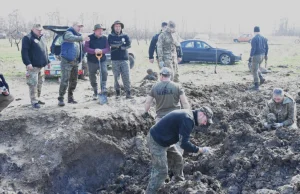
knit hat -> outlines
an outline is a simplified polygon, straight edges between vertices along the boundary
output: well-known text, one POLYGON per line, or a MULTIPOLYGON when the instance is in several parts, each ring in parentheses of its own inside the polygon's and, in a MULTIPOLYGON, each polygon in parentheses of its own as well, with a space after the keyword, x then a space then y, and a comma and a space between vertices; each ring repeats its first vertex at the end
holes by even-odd
POLYGON ((260 27, 259 26, 255 26, 254 28, 254 32, 260 32, 260 27))

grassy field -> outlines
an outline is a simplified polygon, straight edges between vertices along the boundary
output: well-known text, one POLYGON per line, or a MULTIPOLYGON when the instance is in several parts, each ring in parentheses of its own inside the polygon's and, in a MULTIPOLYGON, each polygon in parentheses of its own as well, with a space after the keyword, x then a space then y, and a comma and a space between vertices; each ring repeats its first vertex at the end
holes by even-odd
MULTIPOLYGON (((295 73, 300 73, 299 62, 300 64, 300 45, 294 44, 294 38, 286 37, 272 37, 268 39, 270 44, 269 59, 269 67, 274 71, 279 71, 283 70, 277 66, 284 65, 288 65, 290 71, 291 69, 295 73)), ((0 71, 4 74, 9 77, 18 77, 25 73, 25 69, 21 59, 21 55, 20 51, 18 51, 16 46, 11 47, 8 40, 4 39, 5 40, 0 40, 0 71)), ((225 41, 220 40, 216 40, 217 44, 219 48, 225 48, 230 49, 238 53, 242 53, 243 61, 235 65, 225 66, 218 65, 218 71, 223 72, 234 74, 242 72, 247 72, 247 61, 249 57, 250 47, 250 43, 233 43, 229 40, 225 41)), ((136 57, 136 63, 134 69, 132 70, 134 78, 132 79, 137 81, 142 79, 145 75, 147 68, 158 69, 156 63, 152 64, 148 63, 148 51, 149 41, 147 45, 144 41, 140 41, 139 46, 136 40, 133 40, 132 45, 132 49, 135 53, 136 57)), ((184 64, 180 66, 180 71, 182 75, 187 74, 190 72, 214 72, 214 65, 210 64, 190 63, 188 64, 184 64)))

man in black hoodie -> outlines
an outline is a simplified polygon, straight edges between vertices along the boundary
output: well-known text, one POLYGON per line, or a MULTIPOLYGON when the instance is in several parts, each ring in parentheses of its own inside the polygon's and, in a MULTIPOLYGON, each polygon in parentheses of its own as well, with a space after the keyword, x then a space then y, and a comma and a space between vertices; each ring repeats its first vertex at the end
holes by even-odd
POLYGON ((209 147, 203 147, 201 148, 194 145, 190 142, 190 135, 194 127, 200 125, 208 125, 213 123, 212 119, 213 115, 212 110, 208 107, 203 107, 195 111, 187 110, 177 110, 173 111, 165 116, 157 123, 150 129, 150 133, 148 135, 148 145, 150 150, 152 161, 152 166, 151 177, 145 194, 155 194, 164 182, 167 177, 168 173, 168 160, 174 163, 173 164, 171 169, 174 175, 175 181, 184 180, 183 171, 183 164, 184 164, 182 155, 178 149, 175 145, 178 141, 180 143, 180 147, 187 152, 196 153, 208 153, 211 151, 209 147))
POLYGON ((21 51, 23 63, 26 65, 27 72, 26 74, 27 84, 29 87, 31 102, 33 108, 40 108, 40 105, 46 104, 38 99, 41 95, 42 86, 44 81, 44 67, 50 63, 48 56, 47 44, 45 39, 42 33, 42 28, 40 24, 34 24, 32 29, 30 33, 22 38, 22 49, 21 51))
MULTIPOLYGON (((10 94, 9 87, 3 75, 1 73, 0 75, 0 114, 14 99, 14 97, 10 94)), ((1 117, 1 113, 0 115, 1 117)))
POLYGON ((108 42, 111 48, 111 52, 112 68, 114 76, 114 85, 116 92, 116 97, 119 98, 121 94, 121 89, 119 84, 119 80, 120 76, 121 75, 124 86, 124 87, 126 94, 126 99, 132 99, 131 92, 131 88, 130 76, 130 72, 129 57, 127 49, 131 48, 131 41, 127 34, 123 33, 124 24, 123 23, 119 21, 115 21, 113 25, 111 27, 112 32, 111 33, 108 37, 108 42))

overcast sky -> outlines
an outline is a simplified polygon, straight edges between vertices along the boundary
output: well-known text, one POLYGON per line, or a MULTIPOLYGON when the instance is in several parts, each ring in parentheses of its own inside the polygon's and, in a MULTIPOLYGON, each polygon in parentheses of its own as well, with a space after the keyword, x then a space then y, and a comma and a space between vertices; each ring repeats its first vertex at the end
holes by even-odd
POLYGON ((194 30, 201 31, 209 28, 210 24, 213 31, 223 32, 225 27, 227 32, 232 32, 237 33, 240 25, 241 31, 248 32, 252 32, 255 25, 259 25, 262 32, 271 33, 275 23, 282 17, 288 17, 290 23, 300 27, 300 21, 299 0, 270 1, 264 0, 184 0, 179 1, 159 0, 109 0, 105 1, 93 0, 86 1, 52 0, 47 1, 35 0, 8 0, 0 6, 0 16, 5 17, 14 9, 19 9, 23 17, 27 20, 32 20, 36 16, 41 16, 45 25, 46 21, 46 12, 60 11, 62 17, 67 21, 78 20, 80 13, 86 13, 85 23, 91 23, 91 16, 93 12, 98 12, 101 17, 99 23, 105 23, 101 20, 107 21, 109 25, 115 20, 122 20, 126 25, 134 25, 134 15, 137 15, 137 22, 139 26, 145 26, 142 22, 149 21, 146 25, 152 28, 156 25, 159 29, 159 24, 163 21, 173 20, 177 23, 178 27, 182 27, 184 22, 188 30, 194 30))

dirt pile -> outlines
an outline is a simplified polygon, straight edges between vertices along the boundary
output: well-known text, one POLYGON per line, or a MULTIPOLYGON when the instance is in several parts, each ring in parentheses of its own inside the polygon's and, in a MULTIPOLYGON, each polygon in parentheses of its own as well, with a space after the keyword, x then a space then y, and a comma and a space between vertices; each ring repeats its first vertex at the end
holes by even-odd
MULTIPOLYGON (((121 113, 113 113, 109 110, 98 114, 81 116, 58 110, 54 110, 50 113, 42 110, 31 114, 20 114, 12 118, 5 118, 0 124, 0 158, 0 192, 33 193, 125 193, 131 194, 143 193, 148 183, 150 172, 150 158, 146 142, 146 135, 154 120, 153 118, 143 119, 139 113, 129 108, 123 108, 121 113)), ((238 194, 267 193, 295 193, 300 192, 300 134, 299 130, 281 129, 270 131, 263 131, 258 116, 270 96, 270 89, 263 92, 248 93, 246 85, 227 85, 203 87, 196 86, 191 83, 184 83, 183 86, 193 108, 198 108, 203 105, 210 105, 214 112, 214 124, 209 128, 197 128, 193 134, 191 141, 200 146, 212 146, 215 151, 213 155, 206 156, 185 153, 185 166, 184 171, 186 180, 181 182, 170 181, 163 186, 159 193, 205 193, 209 194, 222 193, 238 194)), ((146 82, 139 88, 134 88, 134 95, 144 97, 151 88, 152 82, 146 82)))

